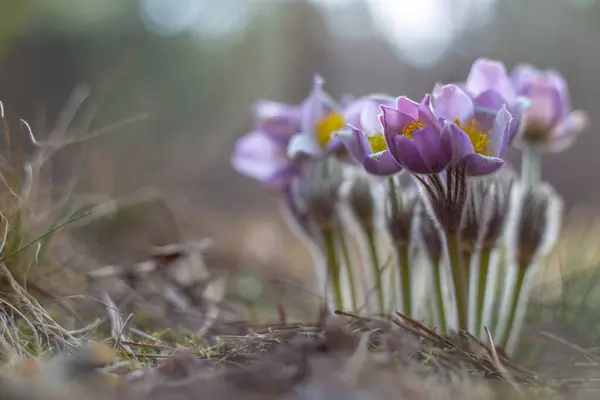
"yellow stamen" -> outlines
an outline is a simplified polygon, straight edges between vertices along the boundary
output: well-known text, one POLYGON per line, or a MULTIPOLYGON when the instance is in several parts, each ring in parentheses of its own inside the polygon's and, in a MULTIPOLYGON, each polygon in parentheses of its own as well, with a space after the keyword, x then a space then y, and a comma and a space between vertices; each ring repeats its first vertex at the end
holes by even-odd
POLYGON ((475 153, 483 155, 488 155, 488 149, 489 141, 488 137, 491 133, 491 129, 484 133, 481 128, 480 124, 475 120, 472 119, 467 121, 463 126, 458 119, 454 121, 468 136, 470 141, 473 146, 475 153))
POLYGON ((405 136, 412 140, 414 132, 423 128, 425 125, 421 120, 417 119, 402 128, 401 135, 405 136))
POLYGON ((382 133, 378 133, 371 135, 367 136, 367 139, 370 145, 373 152, 374 153, 378 153, 387 150, 387 144, 385 138, 382 133))
POLYGON ((316 128, 316 137, 319 144, 321 148, 325 149, 331 139, 332 134, 337 131, 343 128, 345 124, 344 118, 341 114, 337 113, 330 113, 324 117, 317 123, 316 128))

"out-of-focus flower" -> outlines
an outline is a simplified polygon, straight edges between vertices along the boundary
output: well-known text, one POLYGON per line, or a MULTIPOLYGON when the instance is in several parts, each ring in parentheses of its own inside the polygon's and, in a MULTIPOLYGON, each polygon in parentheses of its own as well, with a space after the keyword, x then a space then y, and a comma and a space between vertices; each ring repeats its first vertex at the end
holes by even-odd
POLYGON ((329 158, 312 163, 306 163, 302 169, 301 173, 291 180, 289 188, 289 193, 286 200, 294 203, 290 207, 296 215, 303 215, 310 223, 314 225, 314 229, 318 232, 324 229, 333 229, 334 222, 341 200, 341 195, 340 190, 345 180, 343 164, 334 158, 329 158))
POLYGON ((512 212, 511 225, 506 228, 510 231, 506 236, 510 256, 519 268, 527 268, 536 263, 538 259, 548 254, 553 248, 556 243, 559 234, 562 218, 563 202, 561 198, 549 184, 543 183, 533 188, 520 187, 515 192, 517 201, 512 212))
POLYGON ((300 124, 299 131, 292 137, 288 146, 288 156, 294 160, 301 156, 316 157, 320 157, 334 152, 340 149, 343 145, 340 139, 333 134, 344 128, 346 124, 342 109, 323 89, 324 80, 319 75, 315 75, 313 81, 313 87, 311 92, 308 97, 304 100, 300 107, 300 124))
POLYGON ((525 115, 525 125, 518 144, 525 144, 533 146, 540 151, 555 152, 561 151, 570 146, 587 125, 588 121, 587 113, 580 110, 571 111, 571 104, 567 85, 563 76, 554 70, 541 71, 528 64, 521 64, 515 68, 512 74, 512 82, 517 93, 529 100, 530 106, 525 115))
POLYGON ((476 110, 470 97, 456 85, 445 85, 436 89, 432 98, 427 94, 419 104, 405 97, 398 98, 396 109, 383 106, 382 122, 389 150, 399 164, 411 172, 418 174, 436 174, 451 166, 460 165, 466 175, 471 176, 487 175, 496 171, 504 164, 503 160, 499 158, 505 151, 509 136, 509 129, 512 116, 504 106, 497 113, 487 110, 476 110))
POLYGON ((382 112, 381 105, 392 107, 396 102, 395 98, 383 95, 372 95, 360 98, 349 103, 345 109, 344 114, 347 124, 347 128, 340 131, 336 134, 343 142, 350 155, 358 164, 362 164, 367 172, 375 175, 388 176, 399 172, 402 168, 394 159, 388 149, 380 116, 382 112))
POLYGON ((502 62, 485 58, 479 58, 472 65, 468 76, 465 82, 461 85, 467 94, 472 98, 474 106, 478 109, 498 112, 505 106, 513 118, 509 128, 509 143, 511 143, 519 131, 523 114, 529 106, 529 102, 515 90, 513 83, 508 75, 505 65, 502 62))
POLYGON ((240 173, 260 181, 265 186, 271 189, 282 190, 288 186, 290 181, 299 171, 299 165, 287 157, 287 148, 290 140, 300 127, 300 114, 299 107, 270 101, 261 101, 254 106, 255 129, 251 132, 237 141, 231 160, 233 167, 240 173))

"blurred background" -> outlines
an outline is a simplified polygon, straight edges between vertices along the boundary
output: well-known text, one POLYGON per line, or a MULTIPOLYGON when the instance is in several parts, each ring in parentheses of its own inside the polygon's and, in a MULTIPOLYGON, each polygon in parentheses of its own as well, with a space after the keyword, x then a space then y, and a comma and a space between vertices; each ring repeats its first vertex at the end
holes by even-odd
MULTIPOLYGON (((64 184, 77 174, 76 192, 123 196, 151 186, 164 195, 174 213, 178 230, 189 236, 211 236, 224 246, 265 261, 282 260, 299 279, 312 273, 309 256, 285 227, 278 212, 276 198, 257 183, 237 174, 230 166, 230 154, 235 141, 251 128, 251 105, 260 98, 296 103, 307 95, 315 71, 325 78, 327 91, 337 98, 347 92, 359 96, 373 91, 419 98, 437 82, 463 81, 476 57, 484 56, 504 61, 509 69, 520 62, 559 69, 567 78, 575 107, 590 112, 592 125, 570 151, 544 158, 544 175, 564 196, 569 208, 576 204, 598 205, 600 190, 595 178, 600 166, 600 136, 594 135, 599 107, 600 79, 595 73, 600 61, 600 2, 590 0, 144 0, 0 0, 0 96, 10 125, 18 130, 19 118, 28 121, 39 141, 47 137, 77 85, 87 84, 92 94, 79 111, 71 129, 74 133, 110 128, 106 135, 60 150, 49 171, 56 183, 64 184)), ((31 145, 23 134, 19 140, 25 158, 31 145)), ((516 163, 519 155, 514 151, 508 158, 516 163)))

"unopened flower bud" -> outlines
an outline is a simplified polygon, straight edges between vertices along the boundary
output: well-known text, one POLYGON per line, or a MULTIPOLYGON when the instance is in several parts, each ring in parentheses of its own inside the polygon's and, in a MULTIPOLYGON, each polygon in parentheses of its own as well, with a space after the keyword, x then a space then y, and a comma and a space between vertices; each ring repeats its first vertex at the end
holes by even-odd
POLYGON ((516 200, 513 224, 512 228, 508 233, 509 247, 515 254, 513 255, 519 267, 526 268, 533 264, 536 259, 549 253, 556 242, 560 227, 562 209, 563 205, 562 200, 549 184, 544 183, 533 187, 520 187, 515 193, 514 201, 516 200))

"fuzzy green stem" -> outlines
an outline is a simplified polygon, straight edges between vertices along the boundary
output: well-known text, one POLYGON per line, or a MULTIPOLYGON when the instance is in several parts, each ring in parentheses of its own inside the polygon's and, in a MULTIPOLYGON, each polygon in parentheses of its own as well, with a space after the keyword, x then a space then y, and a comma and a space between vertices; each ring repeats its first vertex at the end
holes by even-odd
POLYGON ((396 195, 396 185, 394 180, 392 176, 388 178, 389 191, 389 195, 391 210, 391 214, 393 215, 397 215, 400 209, 400 205, 398 199, 396 195))
POLYGON ((506 347, 511 336, 520 299, 523 294, 522 291, 525 279, 527 268, 519 267, 517 273, 516 281, 513 287, 508 310, 508 315, 506 323, 501 339, 499 342, 500 346, 506 347))
POLYGON ((474 333, 478 335, 483 330, 483 317, 485 298, 486 286, 487 288, 488 274, 491 257, 491 249, 483 248, 480 254, 479 265, 479 273, 475 305, 476 309, 475 316, 476 319, 475 324, 475 329, 474 333))
POLYGON ((337 231, 342 254, 346 268, 350 290, 353 311, 359 310, 358 309, 357 295, 356 288, 356 284, 354 275, 354 271, 346 240, 341 224, 337 224, 337 231))
POLYGON ((464 281, 465 285, 464 288, 466 297, 467 307, 467 311, 469 310, 468 306, 469 296, 471 288, 471 282, 472 268, 471 263, 473 252, 469 250, 462 250, 462 262, 464 270, 464 277, 465 277, 464 281))
POLYGON ((335 240, 333 233, 331 229, 324 229, 322 233, 324 242, 327 263, 327 267, 329 276, 333 290, 334 302, 334 307, 337 309, 343 309, 343 298, 340 279, 340 268, 336 253, 335 240))
MULTIPOLYGON (((506 279, 495 279, 494 292, 493 298, 496 302, 495 308, 494 306, 490 311, 491 315, 490 330, 495 336, 500 327, 500 322, 502 310, 502 296, 508 283, 506 279)), ((499 264, 494 268, 498 268, 497 274, 500 274, 497 276, 505 276, 507 273, 507 268, 506 264, 499 264)), ((488 272, 489 275, 489 269, 488 272)))
POLYGON ((407 245, 400 244, 396 246, 396 253, 399 271, 400 285, 402 293, 402 305, 404 314, 412 317, 412 308, 411 275, 409 255, 409 250, 407 245))
POLYGON ((373 272, 374 277, 375 281, 375 289, 377 293, 377 298, 379 309, 381 314, 384 314, 386 310, 385 306, 382 280, 380 267, 376 244, 375 235, 373 229, 365 229, 365 234, 373 272))
POLYGON ((541 176, 541 157, 539 152, 532 146, 526 146, 522 153, 522 169, 521 173, 523 182, 526 187, 532 187, 539 183, 541 176))
POLYGON ((433 261, 433 267, 434 287, 435 295, 436 307, 438 311, 439 325, 440 332, 447 333, 447 322, 446 320, 445 309, 443 291, 441 276, 442 271, 440 267, 440 261, 433 261))
POLYGON ((466 286, 465 279, 465 270, 461 261, 460 242, 457 234, 453 233, 447 233, 447 242, 451 271, 452 280, 455 297, 455 303, 458 320, 458 324, 459 330, 468 330, 468 323, 467 304, 465 290, 466 286))

